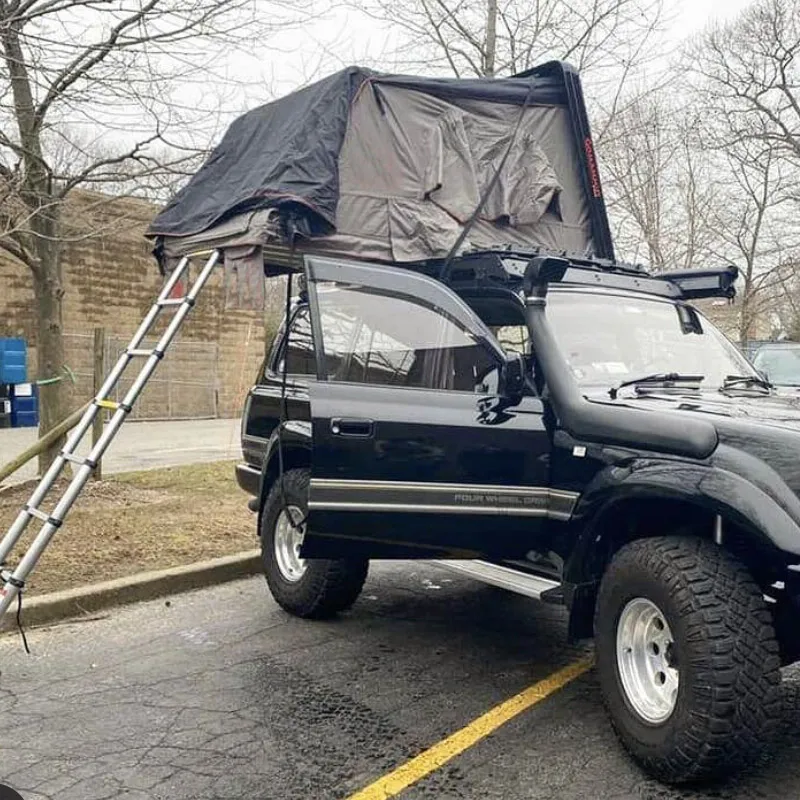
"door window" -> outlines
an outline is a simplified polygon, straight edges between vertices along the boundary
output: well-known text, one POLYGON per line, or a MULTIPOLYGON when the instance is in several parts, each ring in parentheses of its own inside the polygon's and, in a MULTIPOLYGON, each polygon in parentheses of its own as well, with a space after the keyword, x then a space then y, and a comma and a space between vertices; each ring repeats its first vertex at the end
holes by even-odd
MULTIPOLYGON (((281 374, 284 368, 284 359, 286 359, 286 370, 288 375, 300 375, 316 377, 316 356, 314 348, 309 306, 301 306, 293 316, 288 335, 279 352, 274 369, 276 373, 281 374)), ((326 338, 330 343, 330 350, 326 348, 326 356, 327 372, 329 376, 339 374, 342 368, 342 354, 347 352, 355 330, 355 320, 351 317, 345 316, 333 309, 321 312, 322 324, 326 332, 326 338)))
POLYGON ((308 375, 312 376, 316 374, 316 362, 310 320, 310 314, 307 306, 302 306, 297 311, 292 319, 288 334, 279 352, 274 369, 275 373, 282 374, 284 367, 284 359, 286 362, 286 373, 293 375, 308 375))
POLYGON ((328 380, 395 386, 485 393, 496 390, 499 367, 497 356, 471 332, 442 311, 414 297, 386 293, 367 287, 339 284, 320 284, 318 295, 328 380), (329 320, 339 320, 339 327, 330 325, 329 320), (352 333, 349 337, 341 334, 344 328, 352 333))

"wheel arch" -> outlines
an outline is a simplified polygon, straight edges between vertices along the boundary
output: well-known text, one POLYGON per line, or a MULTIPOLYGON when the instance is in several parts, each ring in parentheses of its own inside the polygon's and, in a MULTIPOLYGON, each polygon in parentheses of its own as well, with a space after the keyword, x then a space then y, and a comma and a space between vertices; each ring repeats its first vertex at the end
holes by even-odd
POLYGON ((709 467, 698 468, 682 463, 650 464, 639 469, 610 468, 588 488, 575 510, 572 521, 578 532, 564 567, 566 598, 570 611, 569 632, 572 639, 591 638, 595 603, 599 584, 606 567, 619 549, 633 540, 681 533, 714 541, 717 534, 717 518, 721 518, 721 546, 747 564, 757 582, 766 586, 775 569, 785 562, 788 545, 799 546, 797 524, 774 499, 739 476, 709 467))
POLYGON ((264 507, 270 491, 279 475, 282 460, 284 473, 292 469, 304 468, 308 469, 311 465, 311 423, 301 422, 286 422, 280 432, 277 428, 271 436, 266 447, 262 468, 258 500, 258 529, 260 533, 264 507))

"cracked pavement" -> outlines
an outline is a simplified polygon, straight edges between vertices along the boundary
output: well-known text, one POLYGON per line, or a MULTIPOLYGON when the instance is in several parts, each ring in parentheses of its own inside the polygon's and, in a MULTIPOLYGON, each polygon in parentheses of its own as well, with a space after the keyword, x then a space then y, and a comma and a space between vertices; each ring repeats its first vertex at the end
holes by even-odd
MULTIPOLYGON (((565 645, 565 612, 461 578, 424 563, 374 563, 363 594, 352 611, 330 622, 307 622, 289 617, 274 604, 261 577, 111 611, 101 617, 28 632, 33 654, 26 657, 16 634, 0 638, 0 782, 13 786, 27 800, 170 800, 186 798, 281 800, 345 798, 500 702, 579 657, 585 651, 565 645)), ((520 716, 402 794, 401 798, 540 800, 694 800, 800 798, 800 669, 785 673, 785 729, 774 756, 735 781, 703 791, 675 791, 647 778, 620 749, 603 711, 594 673, 590 673, 520 716)))

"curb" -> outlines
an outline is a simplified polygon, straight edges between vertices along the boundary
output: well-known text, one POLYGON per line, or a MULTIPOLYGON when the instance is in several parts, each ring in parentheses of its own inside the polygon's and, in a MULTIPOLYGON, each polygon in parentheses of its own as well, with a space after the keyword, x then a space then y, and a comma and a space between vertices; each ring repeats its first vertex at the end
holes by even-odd
MULTIPOLYGON (((113 580, 27 598, 22 601, 22 623, 27 627, 42 625, 69 618, 89 615, 108 608, 152 599, 251 576, 261 571, 260 550, 251 550, 232 555, 162 570, 145 572, 113 580)), ((0 621, 0 633, 16 630, 16 601, 0 621)))

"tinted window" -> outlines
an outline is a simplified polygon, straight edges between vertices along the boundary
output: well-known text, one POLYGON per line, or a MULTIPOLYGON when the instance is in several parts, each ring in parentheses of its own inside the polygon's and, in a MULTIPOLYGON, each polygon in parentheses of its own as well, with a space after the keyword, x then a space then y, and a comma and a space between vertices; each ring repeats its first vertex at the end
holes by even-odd
POLYGON ((318 294, 329 379, 395 386, 487 392, 496 389, 498 365, 495 355, 461 325, 440 311, 415 298, 386 294, 364 286, 320 285, 318 294), (342 327, 351 332, 349 339, 341 334, 342 327), (338 327, 330 323, 338 319, 338 327))
POLYGON ((316 371, 314 350, 310 322, 310 316, 308 307, 300 307, 292 319, 288 335, 283 342, 274 366, 274 372, 281 374, 284 368, 284 358, 288 359, 286 370, 288 374, 301 375, 315 375, 316 371))
MULTIPOLYGON (((284 356, 287 358, 287 373, 293 375, 301 375, 316 376, 316 363, 310 317, 310 311, 307 305, 299 308, 292 320, 288 336, 284 343, 274 369, 278 374, 282 373, 284 356)), ((346 352, 353 335, 354 327, 354 320, 343 316, 334 309, 321 312, 327 338, 331 344, 331 349, 326 351, 326 360, 329 374, 335 374, 341 365, 341 352, 346 352)))

